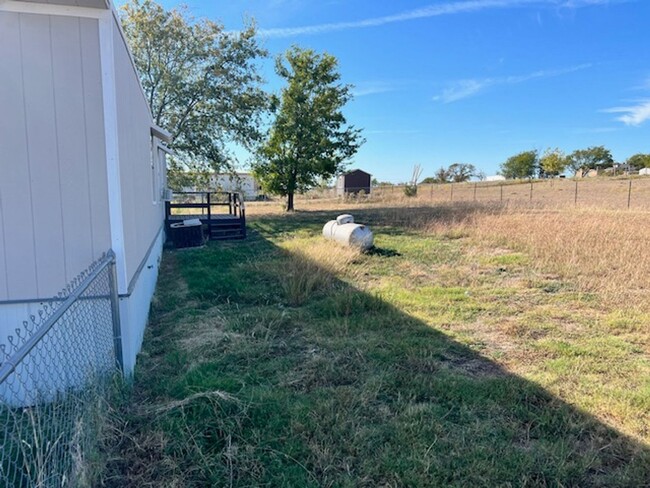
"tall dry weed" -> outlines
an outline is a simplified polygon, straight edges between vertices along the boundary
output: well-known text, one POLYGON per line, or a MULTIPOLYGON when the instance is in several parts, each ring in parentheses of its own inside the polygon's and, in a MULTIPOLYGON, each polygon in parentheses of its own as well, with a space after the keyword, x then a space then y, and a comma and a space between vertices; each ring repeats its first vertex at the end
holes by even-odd
POLYGON ((287 301, 290 306, 298 306, 303 304, 315 293, 327 289, 337 280, 337 276, 341 275, 347 271, 348 265, 358 257, 360 252, 358 249, 339 246, 330 242, 323 242, 319 240, 314 240, 306 244, 304 240, 296 240, 283 246, 288 253, 288 259, 279 263, 283 270, 278 270, 282 289, 287 301))
POLYGON ((544 210, 508 207, 497 211, 493 208, 480 211, 467 209, 463 212, 457 211, 457 215, 440 220, 432 220, 428 227, 430 231, 438 233, 462 233, 484 242, 488 242, 522 251, 533 257, 533 264, 540 269, 551 271, 576 284, 585 291, 602 293, 608 298, 618 301, 636 302, 648 292, 650 271, 650 255, 647 251, 647 244, 650 240, 649 214, 644 212, 610 211, 596 209, 582 210, 544 210))

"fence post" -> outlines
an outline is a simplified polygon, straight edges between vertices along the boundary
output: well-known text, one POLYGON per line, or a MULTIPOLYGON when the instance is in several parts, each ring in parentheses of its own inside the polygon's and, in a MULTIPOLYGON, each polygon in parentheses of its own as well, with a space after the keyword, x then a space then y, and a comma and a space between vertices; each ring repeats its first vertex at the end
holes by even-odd
POLYGON ((629 209, 631 204, 631 193, 632 185, 632 181, 630 178, 629 182, 628 191, 627 208, 629 209))
POLYGON ((574 202, 574 206, 577 206, 578 192, 578 181, 576 178, 575 183, 575 191, 574 202))
POLYGON ((533 182, 531 178, 530 185, 530 196, 529 200, 532 201, 533 197, 533 182))
POLYGON ((500 187, 500 200, 502 203, 503 199, 503 185, 501 182, 500 187))
POLYGON ((434 184, 432 183, 431 182, 430 197, 431 201, 433 201, 434 188, 434 184))
POLYGON ((477 183, 474 184, 473 200, 476 201, 477 193, 477 183))
POLYGON ((453 183, 451 183, 450 186, 450 201, 453 202, 453 183))
POLYGON ((119 304, 119 296, 117 284, 116 259, 114 252, 112 250, 108 252, 111 259, 108 269, 109 289, 113 330, 114 349, 115 355, 116 365, 121 374, 123 372, 123 349, 121 333, 121 326, 119 304))

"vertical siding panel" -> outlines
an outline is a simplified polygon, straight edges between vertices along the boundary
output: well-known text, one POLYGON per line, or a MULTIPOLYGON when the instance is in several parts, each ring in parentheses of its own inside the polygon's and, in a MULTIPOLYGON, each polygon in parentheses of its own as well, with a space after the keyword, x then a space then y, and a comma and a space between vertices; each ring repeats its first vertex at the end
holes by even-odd
POLYGON ((82 58, 84 105, 85 115, 86 146, 89 177, 88 185, 90 197, 90 206, 94 259, 98 258, 101 254, 109 249, 111 245, 106 166, 106 151, 104 134, 102 81, 99 54, 99 40, 98 21, 93 19, 80 19, 81 58, 82 58))
POLYGON ((134 186, 141 184, 134 171, 138 162, 138 156, 136 152, 137 141, 142 138, 143 129, 139 123, 139 107, 134 102, 133 91, 140 88, 134 84, 131 76, 132 70, 124 44, 118 30, 114 28, 114 35, 113 39, 114 47, 117 100, 117 106, 121 188, 125 251, 128 279, 132 278, 141 261, 145 257, 138 246, 138 229, 136 223, 136 217, 142 212, 146 212, 146 207, 137 206, 134 197, 134 186))
POLYGON ((34 228, 39 297, 55 294, 65 283, 65 259, 62 226, 60 186, 58 164, 57 132, 53 91, 53 81, 50 28, 50 18, 46 16, 32 15, 21 15, 21 39, 22 45, 25 98, 30 173, 34 215, 34 228))
MULTIPOLYGON (((7 261, 5 249, 5 233, 2 199, 2 193, 0 189, 0 301, 8 299, 8 288, 7 265, 7 261)), ((1 107, 1 100, 0 105, 1 107)))
POLYGON ((127 262, 127 272, 130 280, 144 259, 161 226, 164 215, 164 207, 160 202, 153 204, 152 189, 150 131, 152 121, 147 102, 143 96, 138 77, 132 66, 124 41, 116 30, 114 39, 118 102, 118 111, 120 146, 120 165, 122 188, 123 213, 127 262))
POLYGON ((87 158, 86 152, 82 74, 80 53, 79 22, 77 18, 52 16, 51 21, 54 93, 56 112, 55 116, 57 129, 59 162, 59 177, 61 181, 61 197, 65 260, 66 264, 66 283, 89 265, 93 261, 89 199, 87 158))
POLYGON ((0 264, 3 269, 5 294, 0 290, 0 299, 16 299, 35 296, 37 291, 37 277, 34 259, 35 254, 32 218, 25 115, 23 85, 23 66, 21 55, 20 14, 0 12, 0 59, 2 59, 2 81, 0 85, 0 114, 11 114, 11 117, 0 116, 0 203, 3 215, 2 239, 5 243, 5 258, 0 264))

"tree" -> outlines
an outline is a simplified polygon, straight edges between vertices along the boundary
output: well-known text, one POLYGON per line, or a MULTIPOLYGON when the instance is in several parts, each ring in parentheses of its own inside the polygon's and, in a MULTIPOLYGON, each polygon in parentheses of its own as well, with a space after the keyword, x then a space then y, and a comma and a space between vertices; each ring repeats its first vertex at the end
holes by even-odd
POLYGON ((626 162, 630 167, 636 170, 639 170, 643 168, 650 168, 650 154, 645 154, 639 153, 629 157, 626 162))
POLYGON ((267 54, 257 43, 253 24, 236 34, 225 32, 222 26, 208 20, 195 21, 183 10, 166 10, 152 0, 132 0, 122 7, 121 19, 155 123, 171 132, 173 140, 170 145, 176 155, 170 159, 169 178, 170 186, 182 186, 209 172, 233 168, 234 158, 228 148, 234 142, 252 151, 263 137, 260 131, 262 117, 268 106, 268 97, 261 88, 262 79, 257 72, 256 62, 267 54))
POLYGON ((449 172, 447 168, 443 167, 442 167, 438 169, 434 175, 434 181, 437 183, 447 183, 449 180, 449 172))
POLYGON ((453 182, 458 183, 468 181, 479 174, 474 165, 465 163, 453 163, 448 168, 442 167, 437 170, 433 177, 428 177, 423 180, 422 183, 446 183, 453 182))
POLYGON ((578 171, 585 169, 591 169, 611 167, 614 163, 614 161, 610 151, 603 146, 594 146, 586 149, 576 150, 568 156, 568 166, 576 175, 578 171))
POLYGON ((474 165, 465 163, 455 163, 450 165, 448 169, 449 178, 451 182, 459 183, 468 181, 478 173, 474 165))
POLYGON ((500 174, 508 179, 525 178, 532 178, 535 174, 538 168, 538 154, 536 150, 522 152, 507 159, 501 166, 500 174))
POLYGON ((346 161, 353 156, 364 141, 358 129, 348 125, 341 109, 352 97, 350 85, 341 84, 336 58, 328 54, 318 54, 311 50, 293 47, 276 59, 276 73, 287 81, 287 85, 282 91, 277 103, 279 107, 268 137, 259 152, 259 156, 253 165, 253 172, 268 191, 287 197, 286 211, 294 210, 294 193, 306 191, 315 185, 318 177, 329 178, 342 170, 346 161))
POLYGON ((540 159, 540 175, 547 176, 556 176, 562 173, 565 169, 568 163, 566 155, 562 151, 557 148, 554 149, 548 148, 544 153, 540 159))

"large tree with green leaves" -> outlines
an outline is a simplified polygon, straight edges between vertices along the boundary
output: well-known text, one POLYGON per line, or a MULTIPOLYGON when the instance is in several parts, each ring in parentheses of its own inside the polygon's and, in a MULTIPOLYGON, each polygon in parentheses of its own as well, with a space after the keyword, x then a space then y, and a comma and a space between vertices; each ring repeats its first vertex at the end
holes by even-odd
POLYGON ((532 178, 538 170, 538 154, 536 150, 532 150, 530 151, 524 151, 509 158, 501 165, 500 174, 508 179, 528 178, 532 178))
POLYGON ((258 73, 256 62, 267 53, 258 45, 253 24, 238 33, 225 32, 222 26, 209 20, 196 21, 181 9, 166 10, 152 0, 132 0, 122 7, 121 20, 156 124, 169 131, 173 138, 171 146, 176 156, 170 160, 169 182, 171 187, 197 183, 198 176, 232 167, 234 159, 229 148, 234 143, 253 151, 262 138, 260 130, 263 113, 268 105, 268 98, 261 87, 263 81, 258 73))
POLYGON ((340 83, 337 59, 329 54, 318 54, 311 50, 293 47, 276 59, 276 73, 288 83, 276 100, 277 114, 266 141, 259 152, 259 156, 253 167, 253 171, 267 191, 287 197, 287 211, 294 210, 294 195, 312 188, 322 178, 330 178, 342 170, 346 162, 353 156, 364 141, 359 130, 348 124, 341 110, 352 97, 351 86, 340 83))
POLYGON ((626 163, 632 168, 636 170, 639 170, 643 168, 650 168, 650 154, 637 153, 631 156, 627 159, 626 163))
POLYGON ((585 169, 605 168, 610 167, 614 164, 614 161, 610 151, 603 146, 594 146, 584 149, 576 150, 568 156, 568 166, 576 175, 578 171, 585 169))
POLYGON ((545 176, 556 176, 562 173, 565 169, 568 163, 567 157, 560 149, 556 148, 554 149, 548 148, 540 158, 540 175, 545 176))
POLYGON ((434 177, 425 178, 421 183, 449 183, 451 182, 456 183, 465 182, 478 175, 478 171, 474 165, 467 163, 453 163, 448 168, 442 167, 436 172, 434 177))

